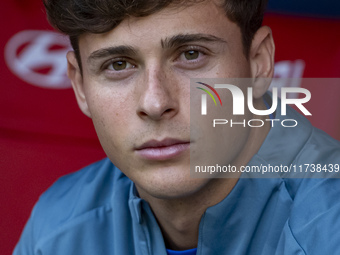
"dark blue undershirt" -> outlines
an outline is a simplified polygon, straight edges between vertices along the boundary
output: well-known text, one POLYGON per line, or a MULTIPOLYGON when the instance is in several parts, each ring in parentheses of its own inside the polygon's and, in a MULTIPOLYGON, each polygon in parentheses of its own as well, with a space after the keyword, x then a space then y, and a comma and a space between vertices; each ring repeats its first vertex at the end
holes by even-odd
POLYGON ((195 248, 193 249, 181 251, 176 251, 168 249, 167 250, 167 254, 170 255, 196 255, 197 249, 198 248, 195 248))

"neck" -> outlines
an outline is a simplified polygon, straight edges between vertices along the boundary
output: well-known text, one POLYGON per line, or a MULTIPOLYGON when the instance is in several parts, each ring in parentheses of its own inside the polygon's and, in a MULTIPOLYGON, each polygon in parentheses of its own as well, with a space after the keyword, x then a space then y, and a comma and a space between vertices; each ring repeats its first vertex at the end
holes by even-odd
POLYGON ((230 192, 239 179, 226 179, 220 178, 210 180, 204 188, 191 196, 171 199, 161 199, 150 196, 144 193, 142 190, 138 189, 140 196, 147 201, 150 205, 162 231, 163 237, 167 248, 175 250, 182 250, 191 249, 197 247, 199 226, 201 218, 207 208, 216 204, 223 200, 230 192))

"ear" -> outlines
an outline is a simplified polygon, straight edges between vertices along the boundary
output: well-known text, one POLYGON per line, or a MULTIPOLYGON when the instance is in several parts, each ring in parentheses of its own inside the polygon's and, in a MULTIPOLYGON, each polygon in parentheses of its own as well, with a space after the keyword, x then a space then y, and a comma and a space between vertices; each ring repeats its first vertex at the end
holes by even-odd
POLYGON ((91 118, 91 115, 86 99, 85 91, 84 90, 83 77, 76 58, 74 51, 69 51, 67 54, 67 74, 69 78, 71 81, 72 87, 74 91, 78 105, 82 112, 87 116, 91 118))
POLYGON ((266 26, 262 26, 256 33, 253 39, 250 51, 249 60, 250 58, 252 77, 254 78, 253 91, 253 96, 257 99, 263 96, 268 89, 270 85, 274 72, 274 65, 275 45, 273 39, 272 32, 270 28, 266 26))

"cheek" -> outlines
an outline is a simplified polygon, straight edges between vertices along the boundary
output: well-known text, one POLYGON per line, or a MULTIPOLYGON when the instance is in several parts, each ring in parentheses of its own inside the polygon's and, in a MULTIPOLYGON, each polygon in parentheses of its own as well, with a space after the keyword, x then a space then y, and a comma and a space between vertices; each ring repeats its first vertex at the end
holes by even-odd
POLYGON ((112 84, 105 82, 102 83, 91 81, 88 83, 92 85, 87 85, 86 93, 86 97, 91 115, 94 121, 99 122, 105 125, 106 123, 111 124, 110 122, 116 121, 117 117, 124 121, 124 116, 126 116, 131 109, 131 100, 129 100, 129 92, 112 84))
POLYGON ((218 78, 251 78, 251 67, 249 62, 245 56, 243 52, 242 42, 241 45, 230 45, 230 49, 226 50, 224 54, 218 58, 218 62, 217 67, 214 71, 216 71, 209 78, 215 77, 218 78))
POLYGON ((248 127, 236 126, 231 127, 230 124, 231 118, 235 124, 235 122, 241 123, 244 118, 229 116, 225 116, 225 119, 229 122, 226 124, 213 126, 213 120, 206 122, 207 121, 202 122, 195 128, 191 128, 191 133, 195 143, 195 145, 191 151, 190 164, 196 166, 213 166, 217 164, 220 165, 226 165, 233 164, 237 157, 244 148, 248 138, 250 130, 248 127))
POLYGON ((232 56, 230 59, 226 60, 227 59, 222 59, 220 64, 217 69, 215 74, 216 78, 250 78, 251 76, 251 70, 249 62, 244 58, 242 57, 232 56))
MULTIPOLYGON (((217 164, 222 165, 227 165, 232 164, 243 149, 246 143, 251 129, 246 124, 245 126, 238 124, 231 125, 231 122, 236 123, 242 123, 250 117, 246 110, 245 115, 233 115, 233 99, 231 94, 228 89, 219 89, 218 91, 224 106, 217 105, 216 107, 212 99, 207 97, 207 115, 201 117, 200 108, 195 109, 191 115, 191 124, 190 128, 191 132, 191 136, 195 142, 195 146, 191 152, 191 165, 198 166, 213 166, 217 164), (214 119, 218 124, 214 126, 214 119)), ((229 79, 221 79, 220 83, 232 84, 229 79)))
POLYGON ((114 150, 121 146, 122 137, 124 137, 130 132, 129 127, 131 127, 131 123, 127 123, 132 119, 128 116, 132 116, 133 108, 129 102, 128 97, 125 97, 123 93, 118 92, 112 88, 105 88, 97 89, 95 87, 87 92, 87 100, 91 114, 93 123, 99 139, 103 147, 106 152, 114 150))

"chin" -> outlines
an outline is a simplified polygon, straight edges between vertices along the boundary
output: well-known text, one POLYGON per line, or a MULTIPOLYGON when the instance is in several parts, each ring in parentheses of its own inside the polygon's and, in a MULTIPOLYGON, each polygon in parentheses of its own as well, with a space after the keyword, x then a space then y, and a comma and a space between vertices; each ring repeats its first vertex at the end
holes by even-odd
POLYGON ((136 183, 137 189, 142 191, 142 193, 155 198, 162 199, 177 199, 189 197, 199 192, 202 188, 208 181, 207 179, 197 178, 191 178, 188 170, 188 174, 182 175, 177 174, 173 172, 163 175, 158 173, 158 174, 152 176, 148 176, 148 178, 139 179, 136 183))

